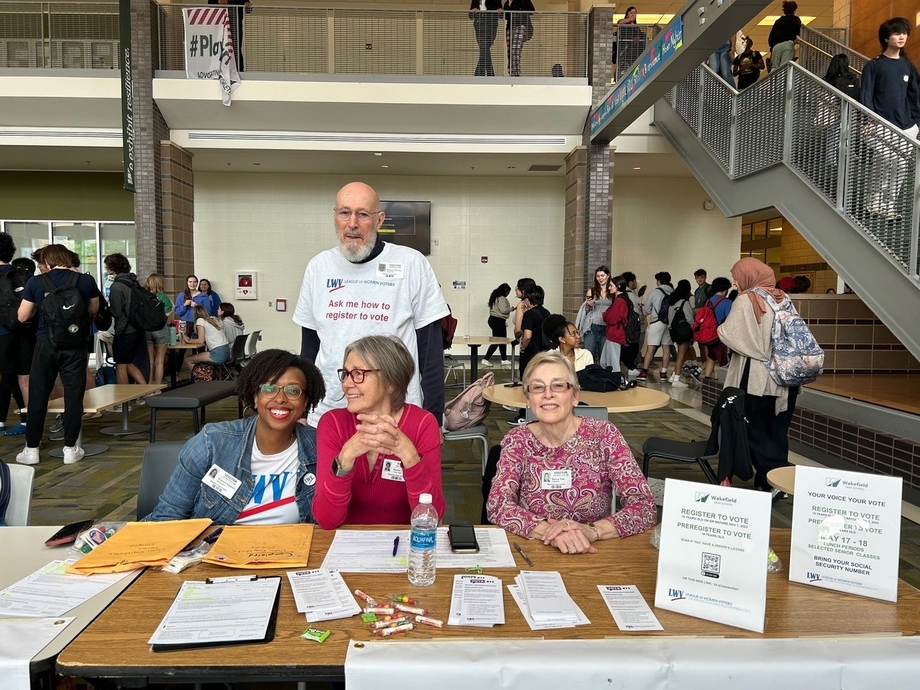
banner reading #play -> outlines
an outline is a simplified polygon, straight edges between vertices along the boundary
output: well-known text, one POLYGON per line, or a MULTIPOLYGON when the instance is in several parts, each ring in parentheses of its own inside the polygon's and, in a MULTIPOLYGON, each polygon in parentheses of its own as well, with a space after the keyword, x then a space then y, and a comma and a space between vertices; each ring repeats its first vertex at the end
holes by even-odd
POLYGON ((214 79, 219 80, 223 105, 230 106, 231 96, 241 83, 234 58, 235 49, 231 35, 227 7, 197 7, 183 9, 185 33, 186 75, 188 79, 214 79))

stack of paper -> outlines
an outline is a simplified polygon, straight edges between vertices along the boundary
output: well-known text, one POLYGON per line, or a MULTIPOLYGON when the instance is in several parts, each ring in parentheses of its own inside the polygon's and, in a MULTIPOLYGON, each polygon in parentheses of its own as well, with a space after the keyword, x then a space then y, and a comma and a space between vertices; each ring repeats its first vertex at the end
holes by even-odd
POLYGON ((465 625, 479 627, 488 627, 505 623, 501 580, 495 577, 480 575, 454 575, 450 612, 448 625, 465 625))
POLYGON ((573 627, 578 624, 589 623, 568 594, 560 573, 556 571, 522 571, 514 580, 520 588, 521 608, 529 622, 533 621, 531 628, 546 626, 553 627, 573 627))
POLYGON ((347 618, 360 613, 361 609, 355 600, 340 573, 321 569, 295 571, 287 573, 295 599, 298 612, 304 613, 308 622, 347 618))
POLYGON ((235 568, 256 569, 270 569, 305 566, 308 561, 313 532, 313 524, 289 524, 287 525, 240 525, 228 526, 223 529, 219 538, 205 557, 203 562, 235 568))
POLYGON ((66 574, 65 569, 73 565, 75 560, 52 562, 0 592, 0 615, 49 617, 60 616, 75 608, 114 584, 131 575, 131 572, 88 576, 66 574))

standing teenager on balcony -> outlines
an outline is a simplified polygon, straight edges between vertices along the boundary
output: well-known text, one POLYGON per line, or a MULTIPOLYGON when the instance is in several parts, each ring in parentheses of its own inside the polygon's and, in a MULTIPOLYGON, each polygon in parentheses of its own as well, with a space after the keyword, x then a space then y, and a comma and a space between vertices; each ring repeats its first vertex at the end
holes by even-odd
POLYGON ((533 37, 533 25, 529 13, 536 12, 532 0, 506 0, 503 7, 506 13, 506 37, 509 47, 509 63, 510 75, 516 77, 521 76, 520 67, 520 61, 524 43, 533 37))
POLYGON ((769 34, 768 43, 771 51, 772 69, 775 70, 780 68, 786 63, 794 59, 794 44, 800 33, 802 24, 801 19, 794 14, 798 8, 797 2, 788 0, 782 3, 783 16, 777 19, 769 34))
POLYGON ((472 21, 479 50, 479 59, 474 74, 476 76, 495 76, 491 53, 491 48, 496 37, 499 19, 499 15, 503 13, 502 0, 471 0, 469 17, 472 21))

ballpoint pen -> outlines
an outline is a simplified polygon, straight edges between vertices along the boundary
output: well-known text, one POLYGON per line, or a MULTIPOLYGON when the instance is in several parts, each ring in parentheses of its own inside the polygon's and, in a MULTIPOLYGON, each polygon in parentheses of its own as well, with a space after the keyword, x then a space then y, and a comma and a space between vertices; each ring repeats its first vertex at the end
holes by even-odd
POLYGON ((394 540, 393 545, 392 555, 394 558, 397 554, 400 538, 398 535, 394 540))
POLYGON ((515 549, 530 567, 534 567, 534 565, 530 558, 528 557, 517 542, 513 542, 513 546, 515 549))

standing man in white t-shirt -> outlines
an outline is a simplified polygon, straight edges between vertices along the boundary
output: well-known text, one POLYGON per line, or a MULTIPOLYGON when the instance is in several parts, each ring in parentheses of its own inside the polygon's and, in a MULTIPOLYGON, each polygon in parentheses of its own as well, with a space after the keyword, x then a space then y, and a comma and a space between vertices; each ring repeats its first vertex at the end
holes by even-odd
POLYGON ((367 335, 390 334, 400 338, 411 353, 417 353, 417 369, 410 384, 406 401, 423 407, 441 421, 444 409, 443 344, 440 321, 449 311, 431 266, 421 253, 413 249, 384 242, 377 234, 385 219, 376 190, 364 183, 354 182, 343 187, 336 196, 334 219, 339 245, 316 255, 307 265, 293 319, 302 329, 301 355, 315 362, 323 376, 327 392, 326 397, 309 416, 310 425, 315 426, 324 411, 346 405, 337 373, 342 364, 345 346, 367 335))

